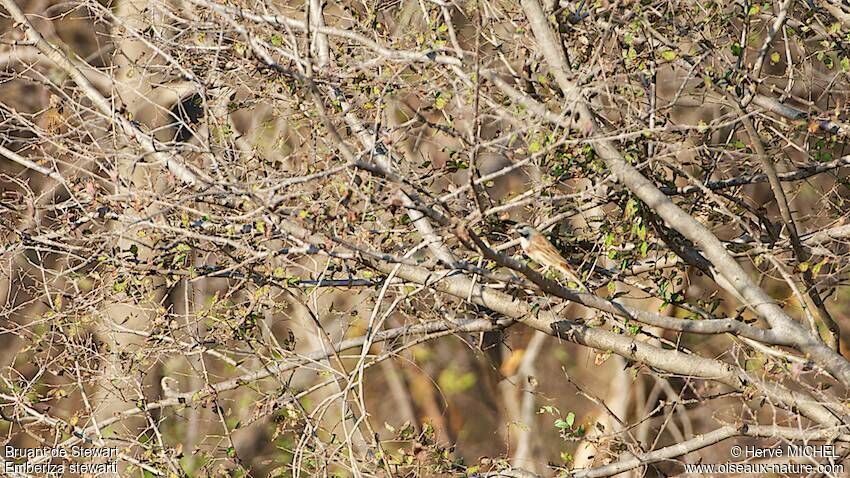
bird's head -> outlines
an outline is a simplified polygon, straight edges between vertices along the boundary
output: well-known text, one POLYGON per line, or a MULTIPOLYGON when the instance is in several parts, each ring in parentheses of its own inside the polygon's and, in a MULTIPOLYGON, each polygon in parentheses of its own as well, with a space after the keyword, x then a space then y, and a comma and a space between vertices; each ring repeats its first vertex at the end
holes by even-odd
POLYGON ((513 228, 522 238, 526 239, 530 239, 533 235, 537 233, 536 229, 532 226, 528 224, 524 223, 519 223, 513 228))

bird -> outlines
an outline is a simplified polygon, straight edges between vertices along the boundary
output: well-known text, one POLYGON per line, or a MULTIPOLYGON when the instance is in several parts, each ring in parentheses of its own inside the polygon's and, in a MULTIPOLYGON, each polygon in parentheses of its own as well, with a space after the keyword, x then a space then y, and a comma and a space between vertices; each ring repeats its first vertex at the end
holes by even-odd
POLYGON ((547 238, 535 228, 528 224, 520 223, 515 226, 515 230, 519 234, 521 247, 526 255, 544 268, 544 274, 548 269, 553 268, 561 272, 566 279, 573 282, 582 288, 587 289, 569 264, 547 238))

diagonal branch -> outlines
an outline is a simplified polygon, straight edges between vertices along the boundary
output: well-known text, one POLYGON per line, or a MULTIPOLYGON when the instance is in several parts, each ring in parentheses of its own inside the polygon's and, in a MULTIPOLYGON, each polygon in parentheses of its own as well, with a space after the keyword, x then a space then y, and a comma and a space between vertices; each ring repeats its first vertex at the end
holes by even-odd
MULTIPOLYGON (((785 313, 774 300, 752 281, 746 272, 727 251, 720 240, 708 229, 676 205, 648 179, 633 166, 627 162, 613 142, 605 140, 591 142, 595 151, 621 183, 673 228, 696 245, 724 279, 718 283, 730 292, 744 299, 746 305, 754 309, 777 332, 793 342, 802 352, 807 353, 846 386, 850 386, 850 363, 839 354, 828 347, 785 313)), ((598 126, 582 92, 567 76, 566 62, 537 0, 522 0, 521 4, 531 24, 533 33, 563 94, 575 105, 574 115, 582 132, 592 134, 598 126)))
POLYGON ((593 294, 570 290, 547 278, 520 262, 498 253, 487 247, 479 237, 470 230, 461 230, 458 235, 468 248, 479 250, 485 258, 505 267, 518 271, 524 275, 544 292, 588 307, 633 321, 674 331, 701 334, 715 334, 730 333, 768 343, 790 345, 788 340, 769 330, 759 329, 734 319, 696 320, 681 319, 630 307, 613 300, 608 300, 593 294))
MULTIPOLYGON (((815 422, 828 427, 840 427, 846 414, 842 405, 817 401, 805 393, 789 390, 780 384, 767 382, 727 363, 673 350, 657 347, 637 339, 566 320, 551 311, 541 310, 507 293, 501 292, 462 275, 437 272, 423 267, 405 264, 398 265, 365 255, 359 259, 364 264, 386 274, 394 273, 397 277, 479 305, 508 318, 519 321, 530 327, 578 344, 602 350, 607 350, 631 360, 640 362, 667 372, 717 381, 738 390, 754 388, 766 396, 788 408, 792 408, 815 422)), ((516 263, 516 268, 537 282, 545 292, 567 298, 580 296, 535 273, 522 264, 516 263)), ((326 240, 322 234, 312 233, 290 221, 282 221, 281 226, 294 236, 305 242, 322 243, 326 240)))
POLYGON ((614 475, 643 466, 679 457, 734 437, 742 436, 747 437, 778 438, 801 441, 816 440, 833 440, 850 441, 850 436, 844 435, 837 437, 835 431, 825 430, 804 430, 796 428, 776 426, 744 425, 737 427, 727 425, 685 441, 636 456, 627 458, 604 466, 578 471, 568 475, 574 478, 600 478, 614 475))
MULTIPOLYGON (((799 264, 805 262, 810 258, 809 251, 804 247, 800 239, 797 226, 789 206, 788 201, 774 163, 771 157, 767 154, 764 144, 751 119, 745 115, 743 110, 733 100, 732 102, 741 114, 744 127, 752 142, 753 147, 767 177, 776 202, 790 239, 793 250, 799 264)), ((816 312, 819 320, 827 327, 827 346, 838 352, 841 329, 827 309, 816 287, 811 270, 806 268, 802 274, 806 292, 804 299, 808 298, 808 308, 816 312)), ((813 335, 819 332, 814 330, 813 335)))
MULTIPOLYGON (((792 391, 777 383, 769 383, 727 363, 681 352, 654 346, 638 339, 567 320, 550 311, 540 310, 525 302, 459 275, 438 274, 427 269, 415 266, 401 265, 396 271, 396 276, 410 281, 485 307, 504 316, 517 320, 535 329, 571 342, 601 350, 606 350, 629 359, 672 373, 720 382, 738 390, 743 390, 753 387, 761 393, 787 408, 793 408, 815 422, 828 427, 841 427, 843 414, 840 404, 833 404, 831 408, 802 392, 792 391)), ((396 269, 396 265, 365 259, 364 263, 375 269, 387 274, 396 269)))
POLYGON ((27 37, 39 51, 58 67, 70 76, 86 96, 109 121, 114 124, 127 136, 134 139, 151 158, 166 165, 169 171, 182 182, 192 186, 201 182, 200 178, 185 165, 182 157, 174 152, 163 152, 164 147, 158 143, 155 139, 141 131, 139 127, 113 108, 112 103, 102 95, 86 76, 55 46, 48 42, 34 27, 14 0, 0 0, 0 4, 9 12, 14 20, 24 28, 27 37))
MULTIPOLYGON (((258 381, 290 371, 311 363, 323 360, 342 351, 363 346, 366 342, 376 343, 414 336, 437 338, 450 334, 478 332, 496 330, 510 325, 512 321, 508 319, 494 321, 488 318, 461 320, 454 323, 442 320, 398 327, 344 340, 327 349, 301 354, 293 359, 267 365, 257 370, 195 390, 175 394, 159 401, 147 403, 140 407, 133 407, 117 413, 113 416, 96 424, 85 428, 76 426, 62 428, 70 431, 73 436, 57 446, 65 448, 81 441, 90 441, 92 435, 98 431, 130 417, 154 410, 203 403, 210 398, 227 391, 234 390, 246 385, 254 384, 258 381)), ((3 399, 15 401, 14 397, 0 396, 3 399)))
POLYGON ((65 179, 61 174, 39 165, 32 161, 12 151, 0 146, 0 155, 26 168, 37 172, 50 178, 63 185, 67 184, 65 179))

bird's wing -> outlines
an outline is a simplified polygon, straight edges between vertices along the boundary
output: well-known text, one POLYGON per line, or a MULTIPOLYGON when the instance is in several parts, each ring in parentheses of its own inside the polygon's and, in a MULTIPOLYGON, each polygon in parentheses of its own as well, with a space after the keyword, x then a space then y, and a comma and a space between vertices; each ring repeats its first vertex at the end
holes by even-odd
POLYGON ((545 241, 545 243, 540 247, 542 255, 546 256, 548 263, 552 264, 569 280, 586 289, 587 288, 580 279, 566 260, 549 241, 545 241))

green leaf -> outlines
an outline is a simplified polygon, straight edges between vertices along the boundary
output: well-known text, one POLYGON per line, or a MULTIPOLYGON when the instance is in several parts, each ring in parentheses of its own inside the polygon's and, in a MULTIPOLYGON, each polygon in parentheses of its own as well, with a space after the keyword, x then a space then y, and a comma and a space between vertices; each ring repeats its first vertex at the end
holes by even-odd
POLYGON ((565 421, 569 427, 572 427, 574 423, 575 419, 575 415, 573 412, 569 412, 566 417, 565 421))
POLYGON ((282 35, 276 33, 276 34, 272 35, 271 39, 270 40, 272 45, 279 47, 283 44, 283 40, 282 35))
POLYGON ((772 64, 775 64, 779 62, 780 60, 780 54, 777 52, 773 52, 770 57, 770 60, 772 64))
POLYGON ((635 231, 639 240, 645 241, 646 237, 646 226, 643 224, 639 223, 640 219, 641 218, 638 218, 638 222, 636 224, 635 231))
POLYGON ((554 423, 555 428, 562 430, 570 428, 570 426, 566 421, 561 419, 557 419, 554 423))
POLYGON ((449 102, 450 96, 441 92, 437 92, 435 98, 434 103, 434 107, 439 110, 443 110, 449 102))
POLYGON ((737 57, 740 57, 743 52, 743 49, 741 45, 737 42, 734 43, 734 44, 730 46, 730 49, 733 55, 737 57))
POLYGON ((626 51, 625 58, 627 62, 628 63, 629 63, 633 61, 637 58, 637 52, 635 48, 631 47, 626 51))
POLYGON ((476 375, 470 372, 462 373, 451 367, 446 369, 445 369, 439 374, 437 382, 443 392, 448 395, 464 392, 472 388, 476 382, 476 375))
POLYGON ((824 265, 829 261, 825 257, 824 259, 812 267, 812 275, 817 276, 824 265))
POLYGON ((677 55, 675 51, 671 50, 666 50, 662 52, 661 53, 661 58, 667 61, 672 61, 676 59, 677 55))
POLYGON ((123 292, 125 291, 127 286, 127 282, 125 281, 118 281, 113 283, 112 288, 113 292, 123 292))
POLYGON ((634 198, 630 198, 627 202, 625 210, 625 219, 629 219, 637 212, 638 206, 637 202, 634 198))

